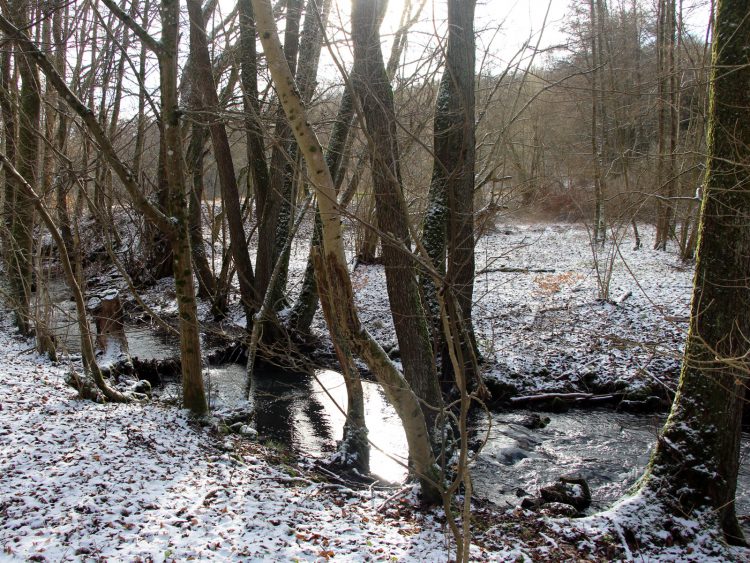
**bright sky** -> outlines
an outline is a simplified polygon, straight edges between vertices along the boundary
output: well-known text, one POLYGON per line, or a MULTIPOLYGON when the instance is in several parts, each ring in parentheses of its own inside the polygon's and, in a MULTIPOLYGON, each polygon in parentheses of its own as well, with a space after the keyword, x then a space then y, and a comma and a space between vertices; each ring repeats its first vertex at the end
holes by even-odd
MULTIPOLYGON (((551 46, 565 44, 566 36, 562 29, 571 5, 580 4, 588 5, 588 0, 477 0, 475 27, 478 32, 478 65, 484 64, 491 73, 492 67, 500 69, 512 62, 518 62, 517 53, 527 41, 533 48, 539 40, 539 47, 543 49, 551 46), (485 51, 489 56, 480 56, 485 51)), ((389 37, 398 27, 405 2, 410 2, 415 7, 424 1, 425 5, 418 24, 413 27, 409 37, 410 52, 407 56, 416 59, 437 31, 440 35, 445 32, 446 0, 389 0, 387 12, 381 31, 385 42, 383 48, 386 60, 390 49, 389 37)), ((708 21, 708 0, 682 0, 685 30, 703 37, 708 21)), ((349 13, 351 0, 334 0, 333 12, 329 20, 334 27, 344 30, 349 30, 349 13)), ((333 36, 340 41, 338 45, 341 59, 348 65, 352 59, 344 42, 345 34, 338 33, 333 36)), ((323 75, 336 71, 332 62, 323 57, 323 75)), ((630 8, 632 0, 610 0, 610 6, 618 7, 621 3, 630 8)), ((638 0, 643 9, 653 9, 653 0, 638 0)))

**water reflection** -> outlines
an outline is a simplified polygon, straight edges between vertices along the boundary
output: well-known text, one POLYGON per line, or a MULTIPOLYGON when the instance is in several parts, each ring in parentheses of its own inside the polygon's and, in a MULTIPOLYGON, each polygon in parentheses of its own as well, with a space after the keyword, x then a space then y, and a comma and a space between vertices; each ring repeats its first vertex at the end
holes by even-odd
MULTIPOLYGON (((80 354, 80 331, 78 325, 75 304, 71 299, 70 292, 66 284, 62 280, 52 279, 47 284, 47 295, 51 304, 51 313, 48 323, 51 330, 55 336, 59 347, 67 353, 80 354)), ((179 356, 179 344, 176 337, 163 334, 146 325, 125 325, 125 332, 128 342, 128 347, 131 357, 138 358, 142 360, 160 360, 179 356)), ((96 334, 96 326, 90 321, 89 326, 92 334, 96 334)), ((41 295, 36 297, 41 300, 41 295)))
MULTIPOLYGON (((338 372, 321 369, 312 376, 292 375, 279 371, 259 373, 256 378, 254 423, 261 439, 277 441, 302 455, 322 457, 335 452, 337 441, 342 440, 346 406, 346 391, 343 378, 338 372)), ((407 447, 404 431, 394 410, 387 402, 378 384, 363 381, 366 408, 365 415, 371 443, 370 460, 371 472, 386 481, 403 481, 407 473, 405 468, 407 447)), ((207 386, 212 409, 233 409, 245 404, 244 392, 245 376, 244 366, 230 364, 209 369, 207 386)))
MULTIPOLYGON (((602 508, 623 495, 641 474, 647 462, 663 419, 641 415, 588 410, 550 415, 552 420, 546 428, 531 430, 520 424, 529 412, 496 413, 490 414, 492 429, 487 443, 472 469, 476 493, 502 505, 520 503, 519 495, 536 493, 539 487, 554 482, 561 474, 580 473, 588 480, 592 491, 594 509, 602 508)), ((342 376, 334 371, 322 370, 311 376, 292 376, 283 372, 266 372, 257 378, 255 424, 261 438, 278 442, 303 455, 322 457, 333 452, 342 435, 346 402, 346 392, 342 376)), ((406 476, 407 445, 400 421, 377 384, 363 381, 367 425, 371 442, 370 462, 372 473, 389 481, 402 481, 406 476)), ((206 369, 206 383, 212 410, 230 409, 246 406, 244 365, 228 364, 206 369)), ((69 352, 80 352, 80 342, 73 303, 68 300, 67 288, 55 285, 49 295, 56 308, 51 320, 56 336, 69 352)), ((160 359, 174 357, 178 348, 176 342, 146 327, 127 326, 126 330, 131 356, 143 359, 160 359)), ((750 515, 750 434, 744 433, 737 493, 737 510, 739 515, 750 515)), ((161 389, 162 397, 179 397, 179 384, 161 389)), ((475 421, 478 429, 485 428, 490 421, 484 414, 475 421)))
MULTIPOLYGON (((553 482, 562 475, 577 473, 585 477, 590 484, 593 500, 592 509, 601 509, 622 496, 638 479, 647 463, 659 429, 663 423, 663 417, 613 412, 609 410, 586 410, 550 415, 551 422, 543 429, 528 429, 521 424, 532 412, 491 413, 491 430, 487 443, 472 468, 475 493, 501 505, 518 505, 523 494, 536 495, 539 487, 553 482)), ((261 438, 274 440, 291 448, 301 455, 320 457, 331 453, 342 436, 346 405, 346 391, 342 376, 334 371, 322 370, 313 376, 291 376, 283 372, 267 372, 258 376, 257 384, 255 424, 261 438)), ((387 402, 379 385, 363 381, 369 437, 376 447, 371 448, 371 471, 390 482, 405 479, 407 445, 403 429, 394 410, 387 402)), ((244 403, 244 366, 228 365, 209 370, 212 408, 235 407, 244 403)), ((742 462, 737 493, 738 514, 750 513, 750 466, 742 462)), ((750 455, 750 434, 743 436, 743 461, 750 455)), ((487 427, 490 420, 481 414, 474 422, 477 430, 487 427)))

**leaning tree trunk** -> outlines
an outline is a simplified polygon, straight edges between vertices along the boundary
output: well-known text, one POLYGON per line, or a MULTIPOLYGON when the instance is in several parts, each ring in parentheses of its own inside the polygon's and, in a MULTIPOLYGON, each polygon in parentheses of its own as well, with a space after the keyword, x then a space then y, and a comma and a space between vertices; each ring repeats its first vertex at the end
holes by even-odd
MULTIPOLYGON (((283 199, 276 232, 275 270, 279 263, 279 273, 270 289, 275 310, 284 304, 288 275, 288 268, 290 256, 290 248, 286 243, 290 232, 291 220, 298 195, 295 188, 297 183, 299 150, 290 131, 290 137, 283 150, 286 159, 285 170, 282 176, 283 182, 283 199), (278 253, 280 248, 288 248, 285 252, 278 253)), ((314 93, 323 38, 323 30, 320 26, 325 26, 330 8, 331 0, 308 0, 306 4, 305 15, 299 47, 299 54, 295 80, 304 105, 309 105, 314 93)))
MULTIPOLYGON (((354 114, 354 101, 351 89, 348 83, 345 88, 326 152, 326 159, 338 194, 346 172, 348 156, 347 146, 351 146, 350 130, 354 114)), ((301 289, 290 318, 290 326, 303 333, 308 333, 319 301, 315 281, 313 259, 316 249, 320 244, 320 233, 319 218, 316 210, 316 224, 301 289)), ((401 24, 394 37, 386 70, 388 77, 392 80, 406 44, 409 29, 416 23, 424 5, 424 1, 414 14, 411 10, 411 1, 405 3, 401 18, 401 24)), ((345 209, 353 196, 359 181, 362 167, 358 164, 354 172, 355 180, 350 184, 354 189, 347 189, 339 198, 339 204, 345 209)), ((331 0, 325 0, 323 10, 324 15, 328 13, 331 0)))
MULTIPOLYGON (((303 333, 309 332, 318 304, 318 291, 314 271, 314 255, 319 247, 322 234, 319 213, 316 206, 313 237, 310 246, 310 251, 303 278, 301 290, 290 316, 290 325, 296 330, 303 333)), ((344 92, 341 103, 333 127, 326 152, 326 162, 337 192, 340 178, 342 174, 342 163, 354 112, 353 100, 351 89, 347 87, 344 92)), ((344 208, 347 203, 343 202, 344 208)))
POLYGON ((403 423, 414 470, 420 480, 423 493, 428 500, 436 503, 440 498, 440 487, 426 423, 417 398, 402 375, 377 343, 361 325, 358 317, 344 251, 341 229, 341 215, 336 204, 335 186, 325 161, 321 145, 307 120, 307 115, 295 86, 292 74, 284 58, 276 29, 270 0, 252 0, 259 32, 273 80, 283 107, 305 160, 310 181, 317 194, 322 226, 322 248, 316 259, 316 270, 318 277, 318 287, 332 297, 321 301, 329 328, 342 364, 346 365, 348 352, 360 355, 381 384, 385 393, 403 423))
MULTIPOLYGON (((98 122, 96 114, 75 95, 56 71, 53 64, 34 43, 0 13, 0 29, 15 41, 27 53, 72 110, 77 114, 133 201, 137 209, 169 236, 174 248, 175 284, 178 306, 184 406, 197 414, 205 413, 207 406, 202 379, 200 344, 190 247, 180 130, 177 91, 177 47, 179 19, 179 5, 176 0, 164 0, 161 7, 162 21, 162 40, 157 42, 135 23, 128 20, 140 37, 159 57, 161 76, 162 113, 169 159, 168 176, 171 193, 172 216, 168 217, 148 200, 134 173, 118 156, 109 138, 98 122)), ((112 11, 119 10, 110 0, 102 0, 112 11)))
POLYGON ((410 248, 410 234, 406 204, 402 190, 393 95, 382 56, 379 28, 382 17, 382 3, 359 0, 354 0, 352 6, 352 37, 354 49, 352 80, 354 91, 360 103, 368 137, 377 223, 382 234, 383 261, 385 266, 387 290, 406 380, 424 404, 423 411, 432 431, 443 403, 437 377, 434 357, 410 248))
MULTIPOLYGON (((279 231, 287 232, 289 216, 292 180, 295 175, 293 163, 294 156, 286 152, 292 135, 288 120, 284 115, 283 110, 280 106, 277 111, 274 130, 274 140, 269 169, 269 181, 267 186, 256 185, 258 228, 258 248, 256 260, 256 294, 263 296, 269 288, 270 278, 285 238, 278 235, 279 231)), ((299 49, 299 31, 302 7, 302 0, 285 0, 287 8, 284 39, 284 54, 287 62, 295 75, 297 65, 297 57, 299 49)), ((276 294, 274 308, 277 309, 278 301, 283 296, 276 294)))
POLYGON ((744 542, 735 511, 735 502, 744 397, 750 366, 747 356, 747 337, 750 333, 750 260, 750 120, 750 22, 745 1, 739 0, 718 0, 713 50, 712 91, 709 113, 708 154, 689 330, 678 391, 669 417, 658 442, 644 481, 644 487, 664 498, 680 516, 702 512, 715 515, 728 542, 744 542))
POLYGON ((94 346, 87 315, 83 292, 79 284, 62 236, 54 221, 44 206, 41 198, 30 185, 13 166, 5 155, 0 154, 0 162, 5 166, 7 174, 13 177, 19 190, 24 192, 31 204, 36 208, 58 248, 65 278, 69 288, 73 294, 79 331, 83 365, 85 369, 92 377, 97 387, 106 399, 113 402, 128 402, 134 399, 132 395, 118 391, 107 383, 96 359, 94 346))

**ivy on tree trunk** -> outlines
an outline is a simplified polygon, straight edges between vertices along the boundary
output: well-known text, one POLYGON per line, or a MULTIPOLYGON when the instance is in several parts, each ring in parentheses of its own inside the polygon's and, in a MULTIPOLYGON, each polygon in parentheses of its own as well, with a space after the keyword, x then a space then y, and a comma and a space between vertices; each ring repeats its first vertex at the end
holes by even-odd
POLYGON ((643 486, 667 498, 667 502, 681 515, 705 512, 714 514, 729 543, 745 543, 734 511, 744 399, 750 365, 746 356, 750 331, 750 173, 750 21, 747 16, 747 4, 742 0, 718 0, 717 7, 709 113, 708 156, 701 215, 690 324, 678 390, 669 417, 658 441, 643 486))

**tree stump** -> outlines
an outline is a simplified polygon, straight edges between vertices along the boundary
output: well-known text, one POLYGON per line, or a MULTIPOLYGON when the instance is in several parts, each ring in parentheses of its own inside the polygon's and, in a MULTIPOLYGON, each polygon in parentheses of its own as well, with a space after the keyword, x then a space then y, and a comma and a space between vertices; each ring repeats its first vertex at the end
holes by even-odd
POLYGON ((129 351, 127 339, 124 328, 124 313, 121 299, 116 289, 111 289, 101 294, 93 296, 89 299, 87 306, 93 317, 96 330, 96 348, 101 357, 102 367, 108 367, 124 359, 129 360, 129 351))

